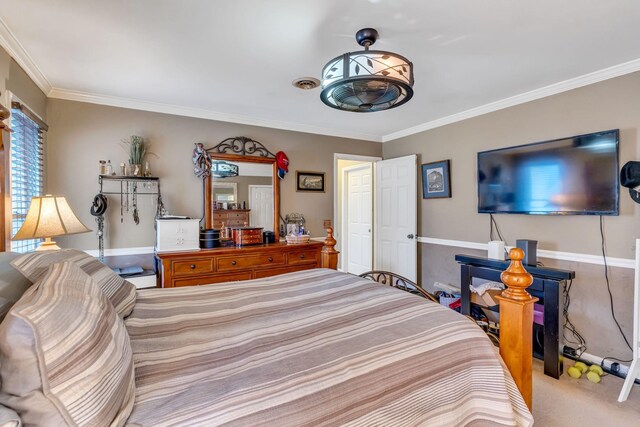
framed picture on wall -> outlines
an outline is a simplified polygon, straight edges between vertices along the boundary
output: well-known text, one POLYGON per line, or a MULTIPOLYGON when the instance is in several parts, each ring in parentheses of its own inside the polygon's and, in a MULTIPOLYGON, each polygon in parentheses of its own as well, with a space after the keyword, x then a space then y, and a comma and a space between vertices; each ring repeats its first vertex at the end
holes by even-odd
POLYGON ((422 177, 423 199, 438 198, 451 198, 450 169, 450 159, 441 161, 424 164, 422 164, 422 177))
POLYGON ((319 172, 314 172, 296 171, 296 182, 297 180, 296 190, 302 192, 325 192, 325 173, 319 172))

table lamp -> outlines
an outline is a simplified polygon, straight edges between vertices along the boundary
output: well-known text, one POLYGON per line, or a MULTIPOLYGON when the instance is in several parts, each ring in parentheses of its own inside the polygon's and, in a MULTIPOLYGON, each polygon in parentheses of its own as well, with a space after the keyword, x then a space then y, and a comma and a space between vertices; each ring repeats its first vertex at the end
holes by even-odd
POLYGON ((37 251, 61 249, 55 242, 51 240, 51 237, 82 233, 91 231, 80 221, 70 208, 64 196, 45 195, 32 198, 30 206, 24 222, 12 240, 22 240, 43 238, 45 239, 36 250, 37 251))

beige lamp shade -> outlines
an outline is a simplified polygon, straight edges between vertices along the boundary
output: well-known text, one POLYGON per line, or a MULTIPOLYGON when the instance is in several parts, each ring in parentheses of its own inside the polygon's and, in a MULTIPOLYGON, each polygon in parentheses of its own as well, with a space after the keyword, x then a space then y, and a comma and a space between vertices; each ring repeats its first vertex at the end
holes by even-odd
POLYGON ((22 226, 12 240, 20 240, 44 238, 47 240, 41 245, 42 249, 60 249, 50 239, 51 237, 81 233, 87 232, 91 231, 78 219, 69 206, 64 196, 55 196, 47 195, 40 197, 33 197, 25 220, 22 226))

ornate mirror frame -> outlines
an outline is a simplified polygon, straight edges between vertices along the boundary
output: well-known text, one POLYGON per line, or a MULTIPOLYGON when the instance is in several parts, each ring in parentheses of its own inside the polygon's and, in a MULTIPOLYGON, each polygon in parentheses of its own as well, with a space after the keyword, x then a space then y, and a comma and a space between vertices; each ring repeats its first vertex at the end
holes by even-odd
MULTIPOLYGON (((263 144, 250 138, 244 137, 233 137, 224 140, 215 146, 205 150, 213 160, 225 160, 229 161, 268 164, 272 165, 274 212, 274 226, 273 231, 278 235, 280 220, 280 188, 275 154, 271 153, 263 144)), ((205 180, 204 198, 205 214, 205 228, 210 229, 213 225, 213 178, 210 174, 205 180)))

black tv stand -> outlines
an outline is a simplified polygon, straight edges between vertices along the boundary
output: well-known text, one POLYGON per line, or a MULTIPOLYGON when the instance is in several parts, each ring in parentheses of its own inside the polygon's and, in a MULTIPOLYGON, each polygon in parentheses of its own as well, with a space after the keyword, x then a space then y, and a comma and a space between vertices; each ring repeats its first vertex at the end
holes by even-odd
MULTIPOLYGON (((525 265, 525 269, 533 276, 534 280, 532 284, 527 290, 534 296, 538 297, 544 306, 544 323, 543 327, 544 343, 544 373, 557 379, 563 372, 561 341, 560 290, 560 283, 575 278, 575 272, 572 271, 525 265)), ((456 254, 455 259, 461 266, 461 314, 470 314, 470 285, 473 277, 494 281, 500 281, 500 275, 509 265, 510 261, 504 261, 456 254)))

